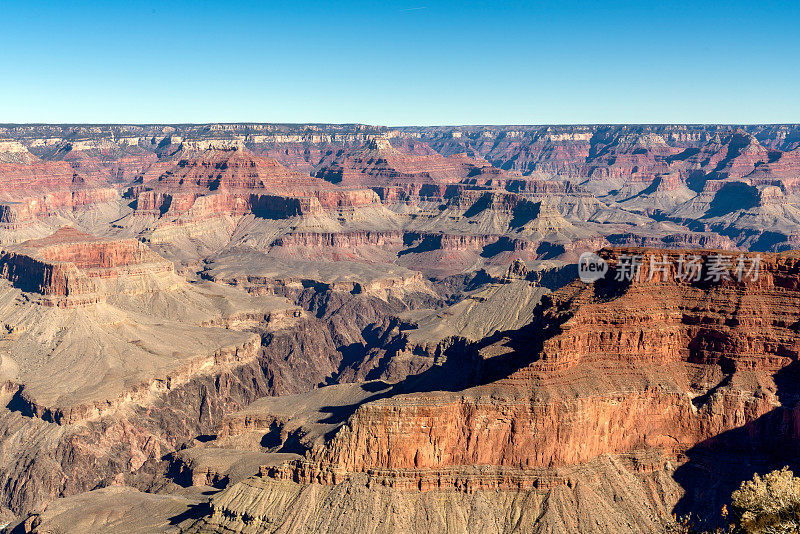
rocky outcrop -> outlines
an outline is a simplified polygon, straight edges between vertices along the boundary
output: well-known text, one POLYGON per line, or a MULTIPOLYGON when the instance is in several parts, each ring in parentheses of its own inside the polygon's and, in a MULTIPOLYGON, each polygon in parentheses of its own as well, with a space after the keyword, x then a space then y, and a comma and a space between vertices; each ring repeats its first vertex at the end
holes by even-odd
POLYGON ((212 146, 204 151, 184 149, 170 159, 155 164, 137 180, 142 183, 128 188, 126 195, 134 199, 137 213, 186 217, 195 221, 223 215, 239 216, 249 214, 267 218, 285 218, 317 215, 328 209, 346 210, 378 203, 379 199, 373 191, 332 189, 325 182, 286 168, 271 159, 255 155, 242 148, 225 149, 212 146))
POLYGON ((661 236, 643 236, 632 233, 606 235, 607 242, 613 246, 620 246, 654 248, 666 248, 685 249, 690 248, 736 250, 737 248, 734 241, 728 237, 711 232, 689 232, 685 233, 673 234, 661 236))
POLYGON ((24 197, 17 200, 0 202, 0 227, 7 229, 13 229, 18 228, 35 219, 65 212, 75 212, 98 204, 112 202, 118 198, 117 192, 110 188, 97 188, 71 191, 56 191, 43 194, 37 197, 24 197))
POLYGON ((239 216, 252 213, 262 217, 283 219, 303 215, 311 215, 321 212, 321 206, 315 197, 291 197, 268 194, 242 194, 220 193, 209 194, 193 193, 169 193, 162 191, 144 190, 130 194, 136 198, 136 213, 158 215, 187 216, 194 220, 200 220, 226 214, 239 216))
POLYGON ((288 234, 273 241, 272 246, 286 247, 297 246, 320 248, 321 247, 351 248, 365 245, 383 247, 402 246, 403 232, 387 232, 363 231, 361 232, 323 233, 311 233, 307 232, 288 234))
MULTIPOLYGON (((771 431, 790 441, 800 437, 796 423, 769 428, 770 414, 783 410, 794 421, 790 394, 775 376, 797 361, 799 347, 792 317, 800 315, 800 262, 795 254, 763 256, 759 274, 737 282, 732 264, 718 282, 704 280, 721 251, 666 251, 655 249, 613 249, 602 254, 612 267, 607 277, 589 286, 578 281, 544 298, 540 316, 530 326, 475 345, 473 355, 480 371, 467 380, 480 384, 460 390, 456 372, 466 355, 451 353, 438 376, 432 367, 430 381, 447 391, 449 379, 454 391, 404 392, 419 386, 398 384, 393 390, 359 406, 326 444, 313 446, 304 460, 261 470, 260 495, 269 503, 274 489, 319 484, 336 487, 383 487, 415 494, 437 491, 491 495, 496 492, 551 494, 554 487, 574 488, 576 480, 559 474, 569 467, 587 472, 601 457, 640 457, 625 471, 666 474, 689 459, 687 451, 739 427, 755 424, 749 439, 772 441, 771 431), (617 282, 615 271, 631 256, 652 257, 672 265, 652 270, 644 261, 638 282, 617 282), (676 280, 678 259, 697 253, 701 259, 700 282, 676 280)), ((237 508, 225 496, 215 504, 219 513, 247 514, 246 508, 237 508)), ((673 487, 671 496, 662 496, 660 506, 667 510, 676 505, 681 492, 673 487)), ((659 528, 660 520, 652 517, 648 527, 627 525, 625 532, 659 528)), ((257 521, 271 521, 278 517, 256 513, 257 521)), ((229 490, 231 497, 245 486, 229 490)), ((634 504, 622 497, 625 506, 634 504)))
POLYGON ((43 296, 42 303, 52 306, 68 307, 84 304, 96 303, 111 291, 135 290, 138 284, 130 282, 132 278, 174 273, 173 264, 166 261, 137 240, 102 240, 80 232, 71 227, 63 227, 51 236, 47 238, 25 242, 9 250, 0 252, 0 275, 24 291, 37 293, 43 296), (114 282, 121 277, 127 278, 122 285, 114 282))
POLYGON ((407 183, 453 184, 464 178, 477 176, 492 168, 489 164, 469 157, 465 154, 459 154, 448 157, 444 157, 432 151, 424 155, 408 153, 392 146, 388 138, 375 138, 361 148, 332 151, 317 165, 314 175, 329 182, 346 186, 369 187, 383 185, 400 185, 407 183))
POLYGON ((273 531, 275 527, 274 517, 281 517, 281 525, 298 532, 335 530, 346 532, 447 532, 503 533, 517 530, 523 532, 584 532, 599 533, 615 531, 650 532, 661 530, 669 523, 669 509, 659 502, 662 496, 673 497, 677 490, 669 479, 636 467, 653 461, 642 458, 602 458, 583 469, 562 470, 534 490, 494 490, 495 481, 504 479, 504 472, 477 469, 471 477, 463 473, 431 476, 435 487, 441 478, 460 478, 459 486, 471 486, 473 491, 456 491, 440 489, 406 491, 395 486, 381 473, 357 475, 334 484, 306 484, 263 477, 249 479, 212 498, 210 514, 187 530, 192 533, 273 531))
MULTIPOLYGON (((758 280, 745 283, 725 282, 719 285, 686 286, 672 282, 673 270, 664 281, 657 274, 651 281, 634 284, 611 302, 596 297, 592 287, 575 284, 544 299, 552 304, 546 323, 561 325, 559 334, 544 340, 540 354, 526 356, 536 360, 491 386, 475 389, 470 395, 449 402, 446 395, 417 395, 366 405, 356 412, 349 425, 319 457, 320 461, 359 471, 370 467, 405 468, 482 464, 526 467, 577 464, 604 453, 628 452, 637 446, 688 447, 775 408, 777 399, 766 395, 727 409, 720 418, 715 411, 699 412, 694 409, 685 377, 688 369, 654 391, 644 386, 653 378, 638 370, 638 366, 655 365, 676 372, 680 365, 719 365, 731 374, 739 370, 760 370, 768 375, 796 361, 799 347, 792 329, 781 318, 785 307, 800 304, 795 291, 800 270, 797 258, 792 256, 766 258, 758 280), (605 398, 590 417, 583 400, 563 412, 561 396, 547 386, 570 371, 574 384, 580 384, 581 369, 600 365, 625 367, 632 376, 624 396, 616 393, 624 382, 617 385, 608 398, 598 384, 584 386, 605 398), (580 410, 580 425, 572 423, 569 431, 552 426, 571 409, 580 410), (504 402, 501 409, 487 395, 505 386, 520 403, 504 402), (607 434, 594 432, 605 425, 632 425, 607 434), (518 397, 531 384, 539 384, 532 398, 518 397), (562 436, 557 443, 545 438, 553 434, 562 436), (712 298, 717 304, 710 310, 705 303, 712 298), (505 416, 487 413, 499 408, 505 416), (774 315, 765 315, 764 309, 777 310, 774 315), (644 438, 632 429, 636 428, 648 434, 644 438), (401 421, 415 421, 411 427, 401 421)), ((623 253, 662 256, 661 250, 632 250, 614 253, 611 260, 623 253)), ((510 349, 492 346, 482 349, 485 359, 500 357, 494 351, 510 349)), ((678 261, 676 252, 666 256, 678 261)), ((650 276, 644 266, 642 278, 650 276)))
POLYGON ((150 169, 141 176, 141 182, 153 186, 157 184, 166 188, 173 188, 180 185, 188 189, 195 188, 214 190, 243 189, 259 189, 288 186, 296 187, 314 185, 316 181, 299 173, 289 170, 270 158, 261 157, 244 150, 242 146, 233 149, 210 144, 208 147, 188 146, 171 158, 150 169))
POLYGON ((25 151, 23 158, 10 162, 0 159, 0 226, 6 229, 14 229, 22 227, 36 219, 64 212, 73 212, 97 204, 109 202, 117 198, 116 191, 105 181, 74 170, 68 163, 59 161, 41 161, 25 151))

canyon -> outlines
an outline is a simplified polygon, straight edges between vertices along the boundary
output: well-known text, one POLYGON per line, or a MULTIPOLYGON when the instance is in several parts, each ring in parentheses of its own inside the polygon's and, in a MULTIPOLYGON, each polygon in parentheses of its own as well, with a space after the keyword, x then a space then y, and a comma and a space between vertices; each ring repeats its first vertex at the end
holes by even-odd
POLYGON ((0 520, 9 532, 402 532, 668 532, 689 516, 697 528, 719 527, 732 490, 755 473, 797 463, 800 294, 800 125, 651 125, 388 127, 355 125, 241 123, 189 125, 0 125, 0 520), (734 259, 717 281, 681 279, 675 267, 688 255, 700 258, 700 275, 712 272, 713 256, 734 259), (579 256, 595 251, 610 266, 605 276, 588 284, 577 279, 579 256), (630 257, 657 258, 670 268, 655 270, 644 260, 635 281, 615 276, 630 257), (759 263, 758 275, 738 279, 735 259, 759 263))

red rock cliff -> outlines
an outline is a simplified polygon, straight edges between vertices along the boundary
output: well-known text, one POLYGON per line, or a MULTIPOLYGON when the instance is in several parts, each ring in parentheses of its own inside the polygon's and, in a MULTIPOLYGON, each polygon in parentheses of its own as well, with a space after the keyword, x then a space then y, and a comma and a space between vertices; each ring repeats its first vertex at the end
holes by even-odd
MULTIPOLYGON (((649 275, 649 268, 643 266, 639 283, 615 282, 613 273, 593 285, 576 282, 546 298, 541 321, 478 349, 487 376, 501 375, 499 379, 455 393, 437 392, 396 395, 362 405, 328 444, 308 455, 315 464, 346 472, 389 470, 451 469, 459 466, 490 465, 524 470, 585 463, 602 454, 624 454, 653 447, 678 460, 682 451, 721 433, 749 423, 780 406, 772 376, 797 360, 800 345, 795 326, 800 315, 800 255, 764 255, 757 280, 715 282, 676 282, 674 269, 649 275)), ((698 252, 637 249, 616 249, 603 252, 613 267, 624 254, 676 258, 698 252)), ((800 424, 773 429, 786 437, 797 436, 800 424)), ((714 251, 702 251, 704 276, 714 251)), ((305 475, 311 480, 323 474, 313 470, 305 475)))

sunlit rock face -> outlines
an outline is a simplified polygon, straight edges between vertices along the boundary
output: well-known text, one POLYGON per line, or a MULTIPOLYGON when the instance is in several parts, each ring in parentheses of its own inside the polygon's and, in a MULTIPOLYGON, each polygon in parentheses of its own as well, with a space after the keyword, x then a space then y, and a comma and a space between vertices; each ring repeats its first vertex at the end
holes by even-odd
MULTIPOLYGON (((610 503, 638 508, 629 517, 650 516, 647 525, 633 521, 623 531, 659 530, 669 521, 668 512, 686 500, 679 482, 685 484, 703 452, 721 444, 730 453, 747 450, 769 455, 779 443, 797 442, 796 390, 781 377, 792 370, 800 347, 793 318, 800 316, 800 258, 795 254, 758 256, 759 270, 739 281, 732 266, 719 282, 705 280, 714 256, 731 252, 710 250, 666 252, 662 249, 620 248, 600 251, 612 268, 606 277, 590 285, 577 281, 543 298, 536 320, 524 328, 449 353, 440 373, 431 368, 432 391, 417 391, 414 382, 399 384, 362 401, 326 440, 313 441, 303 459, 262 469, 259 477, 240 483, 212 500, 212 515, 202 524, 213 532, 231 528, 246 515, 263 526, 294 510, 283 502, 287 495, 321 486, 316 496, 301 500, 320 514, 312 519, 318 526, 343 521, 322 501, 343 504, 377 486, 404 505, 387 516, 388 523, 423 529, 410 518, 428 508, 431 499, 444 499, 461 514, 474 510, 470 495, 480 494, 495 507, 501 525, 510 520, 509 498, 527 501, 540 512, 556 504, 571 509, 582 491, 592 491, 592 502, 583 513, 597 525, 617 525, 618 518, 605 507, 610 503), (655 257, 660 263, 656 272, 645 262, 635 280, 617 280, 617 270, 625 257, 655 257), (676 279, 678 258, 696 254, 701 260, 700 281, 676 279), (615 497, 613 486, 595 485, 608 477, 633 477, 627 497, 615 497), (656 505, 646 494, 657 486, 663 498, 656 505), (458 384, 478 383, 463 390, 458 384)), ((523 512, 522 521, 538 528, 579 528, 574 516, 536 518, 523 512)), ((458 519, 442 519, 444 526, 461 525, 458 519)), ((276 408, 264 405, 264 417, 276 408)), ((741 257, 749 262, 757 256, 752 253, 741 257)))
POLYGON ((796 125, 755 126, 683 125, 483 126, 386 128, 362 125, 207 124, 203 125, 3 125, 0 133, 0 465, 0 523, 15 515, 31 529, 69 530, 71 524, 142 525, 136 505, 152 511, 148 524, 199 532, 301 531, 652 532, 669 528, 673 515, 691 514, 713 527, 732 488, 754 472, 793 463, 796 457, 798 278, 796 247, 800 241, 797 178, 800 130, 796 125), (674 264, 697 255, 703 277, 720 254, 732 260, 727 275, 716 281, 680 279, 674 264), (600 253, 610 274, 590 284, 574 281, 584 252, 600 253), (733 270, 740 256, 751 262, 760 253, 759 277, 738 280, 733 270), (643 259, 637 280, 615 279, 631 256, 643 259))

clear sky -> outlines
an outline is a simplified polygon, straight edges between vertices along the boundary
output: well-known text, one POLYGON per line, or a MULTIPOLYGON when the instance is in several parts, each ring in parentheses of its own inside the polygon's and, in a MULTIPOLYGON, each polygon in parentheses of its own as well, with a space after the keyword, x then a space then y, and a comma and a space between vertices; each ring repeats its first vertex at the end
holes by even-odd
POLYGON ((800 2, 763 0, 598 2, 562 0, 516 2, 405 0, 352 2, 266 1, 18 1, 0 1, 0 122, 356 122, 386 125, 433 124, 651 123, 698 122, 752 123, 800 122, 800 2))

